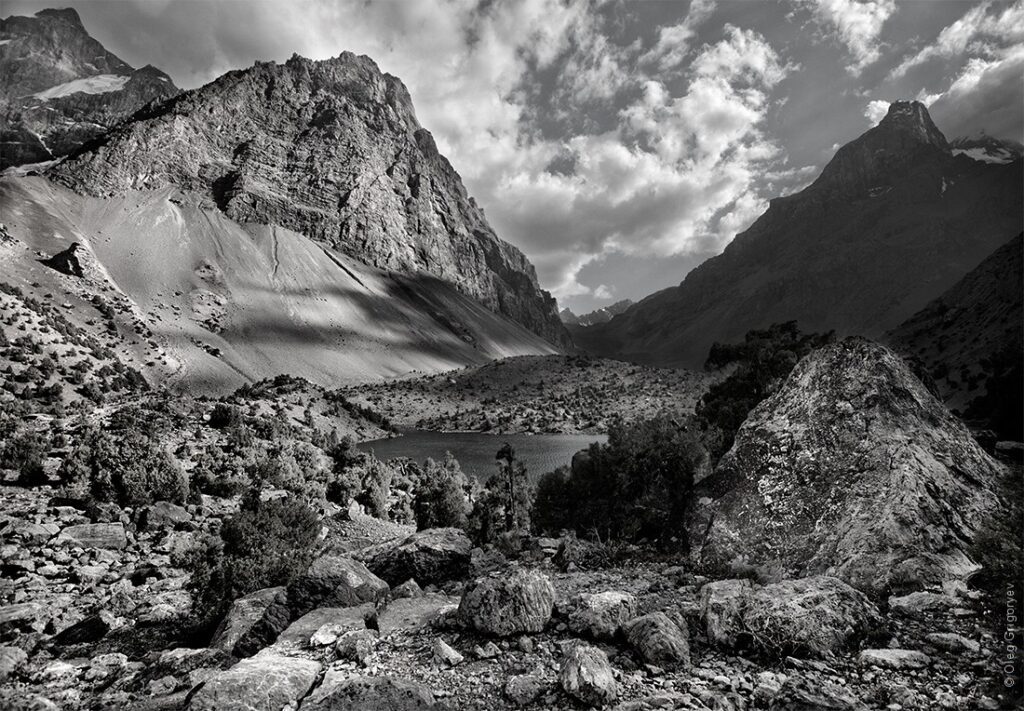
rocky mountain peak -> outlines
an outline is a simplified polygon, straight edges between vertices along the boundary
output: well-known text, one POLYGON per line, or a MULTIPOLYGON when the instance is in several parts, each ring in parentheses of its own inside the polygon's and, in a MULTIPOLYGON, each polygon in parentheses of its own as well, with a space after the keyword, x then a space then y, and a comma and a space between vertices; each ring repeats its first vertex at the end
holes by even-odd
POLYGON ((41 10, 33 16, 13 16, 0 20, 0 73, 5 79, 0 85, 0 168, 47 161, 69 153, 124 119, 149 102, 173 97, 178 91, 170 77, 151 66, 137 70, 109 51, 86 31, 75 9, 41 10))
POLYGON ((997 138, 983 133, 975 136, 964 136, 954 139, 950 144, 953 155, 964 155, 973 160, 985 163, 1000 164, 1010 163, 1024 156, 1024 145, 1015 141, 997 138))
POLYGON ((856 139, 840 148, 812 186, 813 191, 821 193, 838 193, 853 197, 879 193, 897 182, 909 170, 939 173, 951 157, 949 143, 932 121, 926 107, 918 101, 896 101, 891 104, 888 113, 879 124, 856 139))
POLYGON ((887 132, 903 134, 920 142, 930 144, 942 149, 948 149, 948 143, 945 137, 933 122, 925 105, 918 101, 896 101, 891 104, 886 115, 876 128, 887 132))
POLYGON ((381 71, 371 58, 347 52, 320 62, 295 55, 282 64, 263 62, 228 74, 137 116, 51 170, 50 176, 81 194, 105 196, 172 186, 192 196, 202 207, 218 210, 237 222, 286 227, 371 266, 405 274, 426 275, 442 279, 495 312, 508 316, 558 346, 569 346, 569 337, 559 320, 554 299, 540 289, 533 266, 519 250, 499 239, 447 160, 438 151, 431 135, 418 123, 409 93, 400 80, 381 71))
POLYGON ((76 10, 72 8, 48 8, 35 13, 35 17, 43 19, 50 19, 66 23, 77 27, 84 31, 84 26, 76 10))

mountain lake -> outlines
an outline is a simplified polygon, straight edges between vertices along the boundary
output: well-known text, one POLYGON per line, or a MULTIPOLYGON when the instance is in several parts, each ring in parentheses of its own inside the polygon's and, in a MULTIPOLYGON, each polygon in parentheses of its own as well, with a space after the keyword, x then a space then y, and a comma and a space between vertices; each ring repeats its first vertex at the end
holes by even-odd
POLYGON ((378 459, 384 460, 401 457, 407 457, 421 463, 428 458, 442 460, 447 452, 451 452, 459 462, 466 475, 474 475, 483 483, 496 471, 495 454, 505 442, 511 444, 516 454, 525 464, 530 478, 535 481, 543 474, 570 463, 574 454, 594 442, 607 442, 607 436, 603 434, 495 434, 472 432, 443 432, 420 430, 407 430, 400 436, 360 443, 359 448, 366 452, 372 451, 378 459))

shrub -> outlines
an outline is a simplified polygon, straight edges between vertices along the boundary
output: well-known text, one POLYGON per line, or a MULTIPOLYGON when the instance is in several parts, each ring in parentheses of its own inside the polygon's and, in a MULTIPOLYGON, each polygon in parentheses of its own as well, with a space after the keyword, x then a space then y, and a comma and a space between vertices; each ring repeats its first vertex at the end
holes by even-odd
POLYGON ((466 496, 467 481, 457 460, 448 452, 443 463, 439 464, 431 459, 427 459, 424 465, 424 471, 413 502, 413 509, 418 530, 441 527, 466 528, 468 507, 466 496))
POLYGON ((511 445, 505 443, 498 451, 495 458, 498 465, 498 472, 489 478, 482 491, 475 499, 467 526, 470 535, 480 544, 496 542, 502 535, 529 530, 533 491, 525 465, 517 458, 511 445))
POLYGON ((615 419, 610 425, 608 444, 595 444, 574 459, 570 469, 557 470, 543 477, 539 483, 532 515, 539 531, 555 534, 562 529, 574 530, 578 535, 605 540, 638 540, 646 538, 666 542, 674 538, 685 543, 684 522, 692 491, 694 475, 706 452, 692 429, 666 413, 655 417, 627 422, 615 419))
POLYGON ((24 484, 36 484, 45 482, 45 476, 43 462, 49 448, 49 441, 45 433, 33 430, 27 430, 19 433, 11 437, 4 445, 0 446, 0 468, 12 469, 18 472, 20 482, 24 484))
POLYGON ((239 512, 224 522, 218 539, 208 539, 205 546, 196 551, 188 565, 194 602, 193 608, 200 619, 209 622, 220 617, 233 600, 259 589, 287 584, 307 569, 312 560, 320 528, 319 519, 306 503, 294 496, 261 501, 257 489, 251 489, 244 498, 239 512))

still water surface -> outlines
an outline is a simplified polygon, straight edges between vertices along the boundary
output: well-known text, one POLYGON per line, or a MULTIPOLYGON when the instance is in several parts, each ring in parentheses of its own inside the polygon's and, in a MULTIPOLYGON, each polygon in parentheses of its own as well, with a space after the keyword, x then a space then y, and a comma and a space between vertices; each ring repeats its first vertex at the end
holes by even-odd
POLYGON ((607 436, 602 434, 585 435, 567 434, 515 434, 497 435, 481 433, 440 432, 411 429, 399 437, 365 442, 358 446, 364 451, 372 451, 380 459, 407 457, 421 463, 427 458, 442 459, 448 450, 454 455, 467 475, 472 474, 484 481, 496 471, 495 454, 505 441, 512 445, 517 455, 525 464, 531 479, 535 480, 541 475, 563 465, 568 465, 576 452, 587 447, 593 442, 607 442, 607 436))

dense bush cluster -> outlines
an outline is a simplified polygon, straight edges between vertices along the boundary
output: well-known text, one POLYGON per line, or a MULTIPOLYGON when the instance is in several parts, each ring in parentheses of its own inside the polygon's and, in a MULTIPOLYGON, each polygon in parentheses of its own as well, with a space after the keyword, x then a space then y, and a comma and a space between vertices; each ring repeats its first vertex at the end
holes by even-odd
POLYGON ((200 623, 209 623, 220 618, 233 600, 259 589, 288 584, 310 565, 320 529, 319 518, 306 502, 295 496, 263 500, 255 487, 243 498, 239 512, 224 522, 219 537, 208 537, 202 546, 194 552, 188 564, 195 609, 201 618, 200 623))
POLYGON ((674 540, 685 546, 684 515, 689 505, 695 474, 706 454, 692 426, 668 414, 629 422, 618 420, 611 423, 607 444, 595 444, 575 457, 571 467, 564 467, 540 478, 533 507, 533 522, 538 531, 555 534, 564 529, 574 530, 578 535, 600 540, 634 541, 645 539, 667 543, 674 540))

